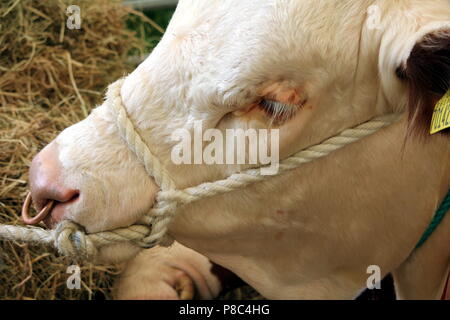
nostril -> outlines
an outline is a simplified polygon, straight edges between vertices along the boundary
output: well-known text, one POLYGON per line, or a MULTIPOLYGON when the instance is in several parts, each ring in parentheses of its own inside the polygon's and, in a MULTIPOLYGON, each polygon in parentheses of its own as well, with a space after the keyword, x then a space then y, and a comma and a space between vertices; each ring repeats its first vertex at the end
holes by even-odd
POLYGON ((39 188, 32 188, 31 191, 34 206, 37 210, 41 210, 45 206, 51 201, 55 202, 55 204, 62 203, 66 203, 71 202, 79 198, 80 194, 79 190, 73 189, 68 189, 50 184, 49 185, 43 186, 39 188))
POLYGON ((79 190, 67 189, 69 190, 64 190, 57 199, 48 199, 51 200, 55 200, 58 202, 64 203, 73 201, 79 198, 80 193, 79 190))
POLYGON ((75 202, 80 198, 80 194, 79 191, 77 191, 71 194, 71 195, 67 197, 67 200, 63 201, 57 201, 55 202, 55 206, 58 205, 68 205, 75 202))

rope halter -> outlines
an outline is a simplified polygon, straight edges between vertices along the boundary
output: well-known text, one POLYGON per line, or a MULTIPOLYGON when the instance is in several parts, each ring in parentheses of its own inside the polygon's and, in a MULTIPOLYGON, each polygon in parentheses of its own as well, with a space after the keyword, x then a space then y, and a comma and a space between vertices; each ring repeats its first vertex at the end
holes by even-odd
MULTIPOLYGON (((230 176, 226 179, 208 182, 181 190, 176 189, 175 183, 157 157, 154 156, 132 123, 123 104, 120 92, 124 79, 121 79, 109 86, 106 103, 117 115, 116 125, 123 140, 144 166, 147 173, 160 188, 155 204, 136 224, 126 227, 113 230, 87 234, 81 226, 69 220, 61 221, 54 231, 35 227, 24 227, 5 225, 0 225, 0 239, 53 244, 61 254, 74 257, 92 258, 98 253, 98 249, 107 245, 128 242, 148 249, 157 245, 169 245, 174 241, 167 234, 168 227, 180 206, 202 199, 222 194, 245 187, 250 184, 271 178, 261 174, 261 168, 250 169, 230 176)), ((333 152, 372 134, 396 121, 401 115, 391 114, 376 118, 350 129, 345 130, 339 134, 319 144, 307 148, 280 162, 277 175, 296 168, 305 163, 324 157, 333 152)))

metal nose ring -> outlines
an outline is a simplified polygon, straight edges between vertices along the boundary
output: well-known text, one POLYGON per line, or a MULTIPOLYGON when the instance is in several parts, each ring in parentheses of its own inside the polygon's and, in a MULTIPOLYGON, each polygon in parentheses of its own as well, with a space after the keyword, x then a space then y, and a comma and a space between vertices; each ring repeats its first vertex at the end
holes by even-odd
POLYGON ((23 205, 21 215, 22 213, 22 218, 25 223, 30 225, 34 225, 40 222, 48 215, 51 210, 53 206, 54 202, 53 200, 50 200, 45 206, 36 216, 32 217, 31 217, 30 213, 29 213, 32 200, 31 194, 30 191, 27 195, 27 196, 23 205))

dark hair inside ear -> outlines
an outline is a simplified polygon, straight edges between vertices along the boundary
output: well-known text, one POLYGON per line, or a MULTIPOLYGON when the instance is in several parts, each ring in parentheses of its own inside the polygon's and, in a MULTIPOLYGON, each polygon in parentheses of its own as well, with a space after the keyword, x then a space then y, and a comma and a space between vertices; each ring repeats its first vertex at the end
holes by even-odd
MULTIPOLYGON (((446 93, 450 88, 450 29, 446 29, 427 34, 421 41, 415 45, 405 66, 399 67, 396 71, 397 76, 408 83, 409 95, 408 103, 409 121, 409 133, 414 133, 422 135, 428 135, 429 133, 432 116, 436 104, 446 93)), ((448 129, 445 133, 450 133, 448 129)))

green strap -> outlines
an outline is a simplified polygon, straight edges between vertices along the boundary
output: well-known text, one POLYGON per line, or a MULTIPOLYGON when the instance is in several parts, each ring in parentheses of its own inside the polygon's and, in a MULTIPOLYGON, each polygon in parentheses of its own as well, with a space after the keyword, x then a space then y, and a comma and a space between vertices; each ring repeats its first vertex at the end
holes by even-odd
POLYGON ((450 208, 450 189, 444 199, 444 200, 436 212, 430 224, 422 236, 415 248, 416 249, 417 249, 422 246, 431 235, 437 227, 441 222, 450 208))

